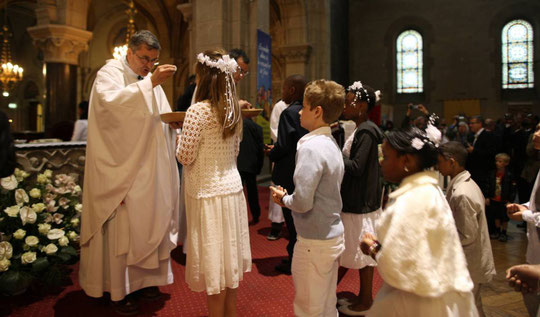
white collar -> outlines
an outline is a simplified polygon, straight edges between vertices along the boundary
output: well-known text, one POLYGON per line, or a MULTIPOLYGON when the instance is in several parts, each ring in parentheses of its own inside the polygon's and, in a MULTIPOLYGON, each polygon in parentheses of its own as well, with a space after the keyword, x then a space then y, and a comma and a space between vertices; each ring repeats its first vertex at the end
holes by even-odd
POLYGON ((328 126, 323 126, 312 131, 305 135, 300 139, 299 140, 297 144, 297 150, 304 143, 310 139, 316 136, 320 135, 324 135, 332 137, 331 130, 332 129, 328 126))
POLYGON ((466 170, 464 170, 458 174, 452 179, 451 180, 448 185, 447 192, 450 192, 452 189, 453 191, 453 186, 457 183, 463 182, 471 177, 470 173, 466 170))
POLYGON ((409 176, 403 179, 399 186, 396 190, 389 194, 389 198, 395 198, 403 194, 407 191, 418 185, 428 184, 432 184, 437 185, 438 183, 437 173, 433 171, 422 171, 409 176))
POLYGON ((484 131, 484 128, 482 128, 478 131, 477 132, 475 135, 475 138, 478 138, 480 134, 484 131))

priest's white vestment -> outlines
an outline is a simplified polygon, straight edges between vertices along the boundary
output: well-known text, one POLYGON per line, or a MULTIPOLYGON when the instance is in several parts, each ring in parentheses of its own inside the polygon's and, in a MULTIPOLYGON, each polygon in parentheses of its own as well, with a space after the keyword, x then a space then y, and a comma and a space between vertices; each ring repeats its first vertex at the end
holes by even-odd
POLYGON ((176 131, 160 121, 160 113, 172 112, 161 85, 153 88, 150 74, 140 81, 128 65, 127 61, 110 60, 97 73, 90 97, 88 137, 86 156, 81 237, 81 257, 79 273, 80 285, 89 296, 100 297, 106 292, 110 292, 112 301, 122 300, 127 294, 142 288, 169 284, 174 282, 170 264, 170 251, 176 247, 178 230, 179 182, 175 154, 176 131))

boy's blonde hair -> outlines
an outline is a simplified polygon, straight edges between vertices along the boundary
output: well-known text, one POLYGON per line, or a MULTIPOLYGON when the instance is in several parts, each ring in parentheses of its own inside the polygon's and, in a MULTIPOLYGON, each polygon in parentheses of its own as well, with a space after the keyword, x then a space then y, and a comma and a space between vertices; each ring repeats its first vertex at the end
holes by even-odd
POLYGON ((510 156, 508 154, 504 153, 500 153, 495 156, 496 159, 501 159, 505 161, 506 163, 510 163, 510 156))
POLYGON ((305 88, 304 99, 311 105, 311 109, 320 105, 323 110, 323 119, 325 123, 333 123, 339 118, 344 109, 345 97, 345 90, 343 86, 333 81, 321 79, 309 82, 305 88))

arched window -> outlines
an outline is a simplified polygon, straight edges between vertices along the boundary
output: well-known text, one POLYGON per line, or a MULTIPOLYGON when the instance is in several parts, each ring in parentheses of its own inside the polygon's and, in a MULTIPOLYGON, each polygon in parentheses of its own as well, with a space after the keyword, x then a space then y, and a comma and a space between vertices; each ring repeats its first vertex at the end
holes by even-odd
POLYGON ((531 24, 524 20, 513 20, 505 25, 502 31, 502 88, 507 89, 534 88, 533 58, 533 30, 531 24))
POLYGON ((416 30, 406 30, 399 35, 397 39, 397 93, 419 93, 423 92, 423 42, 422 37, 416 30))

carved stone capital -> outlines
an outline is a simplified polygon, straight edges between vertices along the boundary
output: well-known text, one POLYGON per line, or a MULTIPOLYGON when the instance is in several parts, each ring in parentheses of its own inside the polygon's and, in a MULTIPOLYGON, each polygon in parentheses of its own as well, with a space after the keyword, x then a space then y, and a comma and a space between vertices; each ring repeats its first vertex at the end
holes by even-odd
POLYGON ((78 65, 78 59, 79 53, 88 49, 88 42, 92 37, 92 32, 64 25, 49 24, 30 27, 27 29, 34 41, 34 45, 43 51, 45 62, 63 63, 75 65, 78 65))
POLYGON ((187 23, 188 23, 188 27, 191 27, 192 16, 193 12, 193 7, 191 3, 185 3, 183 4, 179 4, 177 5, 177 9, 181 12, 183 16, 183 20, 187 23))
POLYGON ((302 44, 298 45, 284 45, 279 48, 280 55, 284 57, 287 63, 307 63, 312 49, 311 45, 307 44, 302 44))

